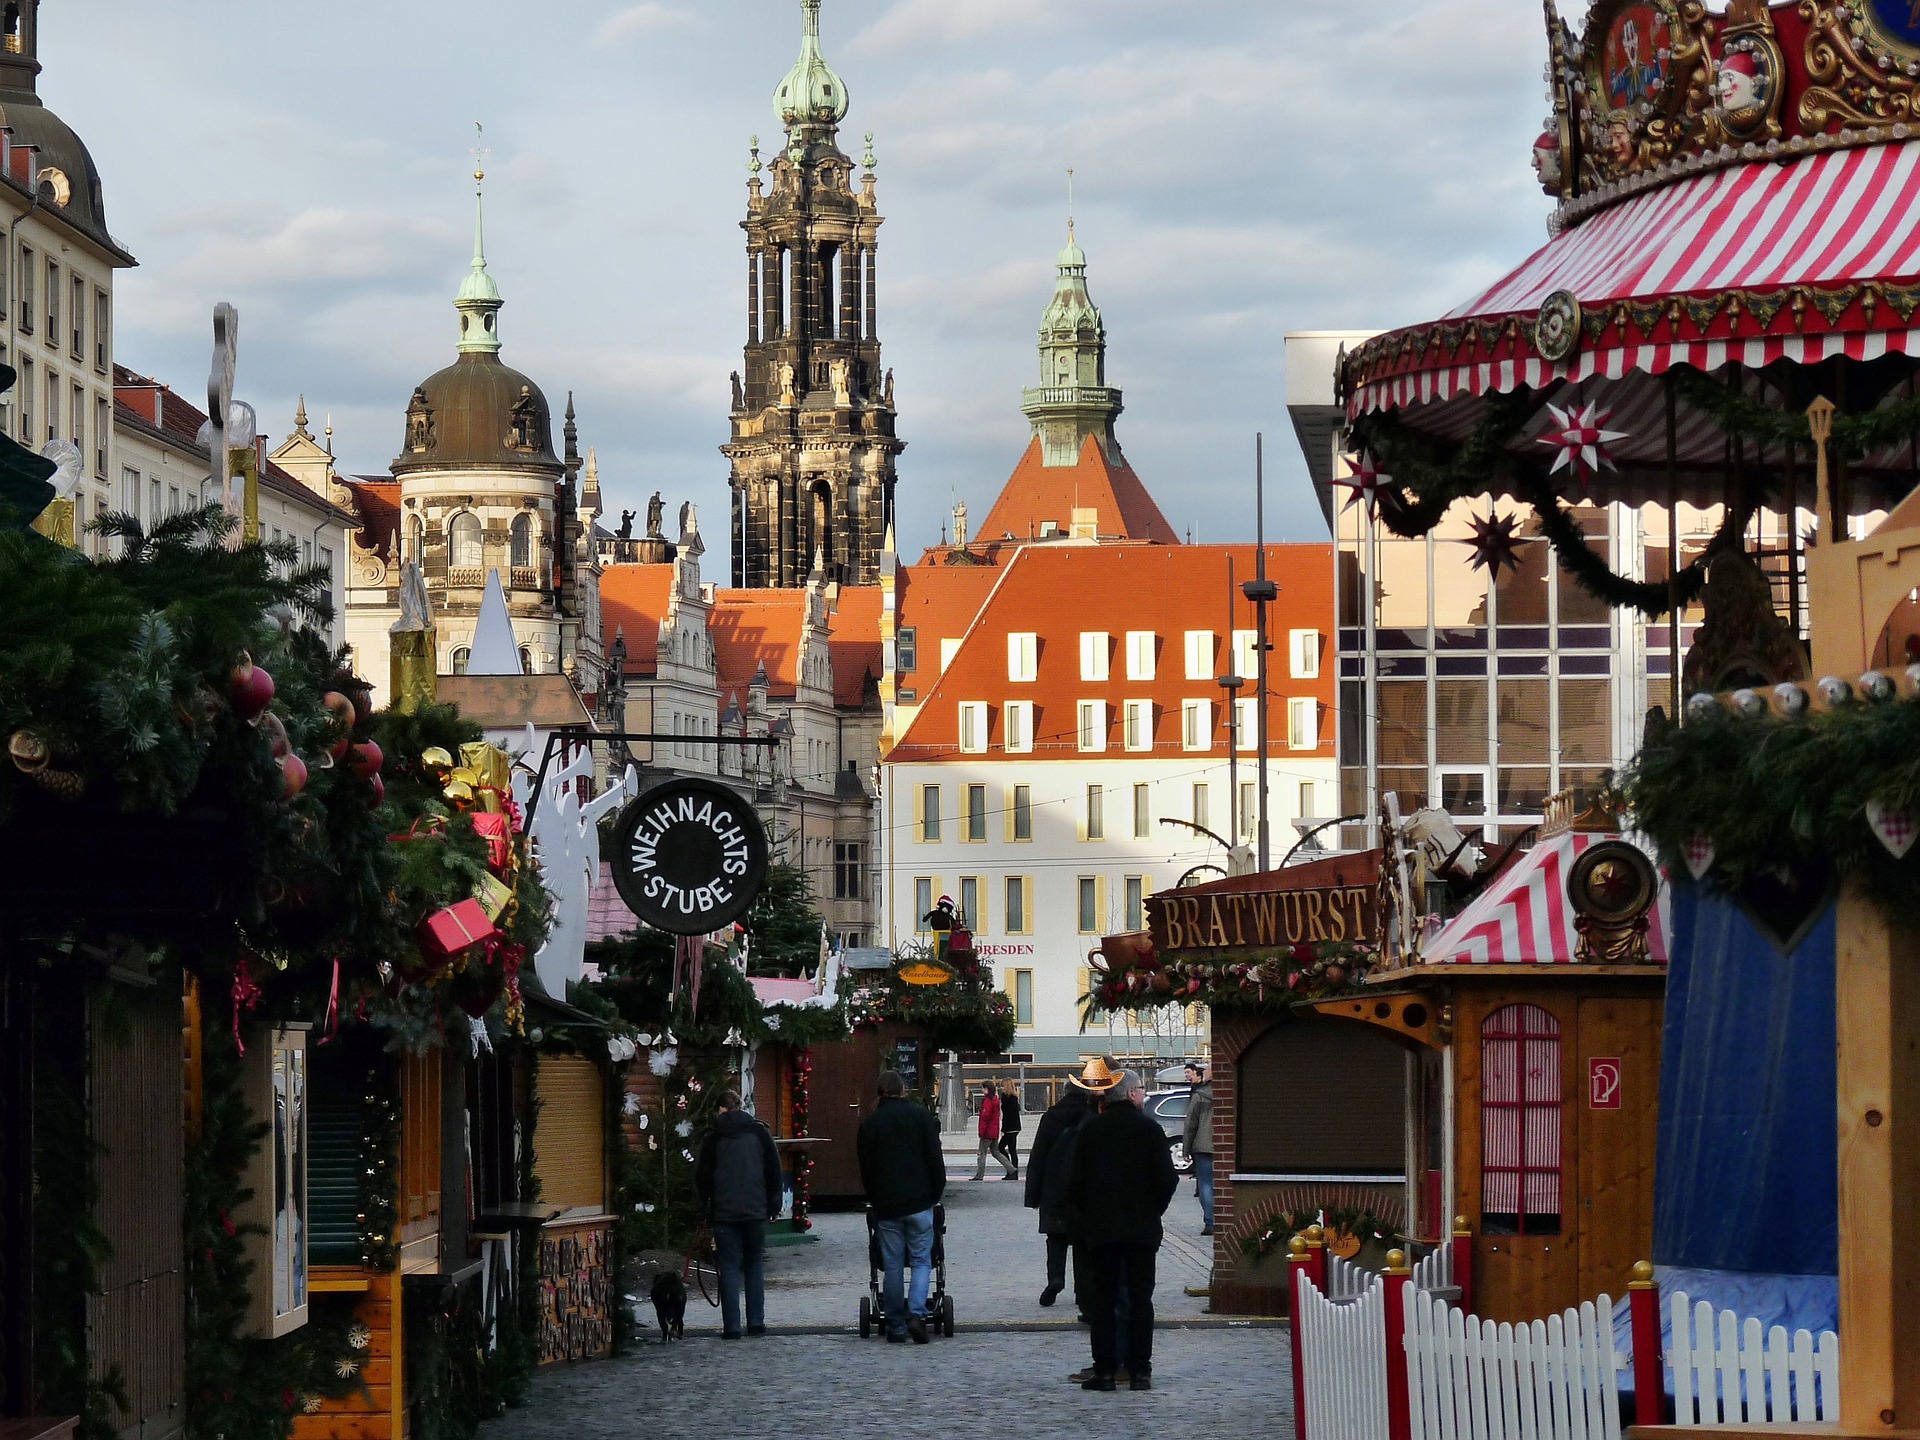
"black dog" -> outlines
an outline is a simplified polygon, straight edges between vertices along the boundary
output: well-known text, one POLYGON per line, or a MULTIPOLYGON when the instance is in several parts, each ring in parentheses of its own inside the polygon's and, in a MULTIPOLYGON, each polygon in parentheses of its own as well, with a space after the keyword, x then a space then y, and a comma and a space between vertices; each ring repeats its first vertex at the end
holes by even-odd
POLYGON ((651 1298, 661 1332, 662 1343, 683 1337, 687 1292, 684 1281, 677 1272, 665 1271, 656 1276, 651 1289, 651 1298))

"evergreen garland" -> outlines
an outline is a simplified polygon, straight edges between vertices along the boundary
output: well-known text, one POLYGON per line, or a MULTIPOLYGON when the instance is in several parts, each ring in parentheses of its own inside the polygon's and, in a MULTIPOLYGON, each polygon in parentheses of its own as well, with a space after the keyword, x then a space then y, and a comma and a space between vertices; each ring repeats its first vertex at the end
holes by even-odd
POLYGON ((1156 955, 1146 964, 1108 972, 1081 999, 1083 1031, 1104 1011, 1153 1009, 1169 1005, 1203 1005, 1246 1011, 1280 1012, 1303 1000, 1329 998, 1357 990, 1379 957, 1376 945, 1347 941, 1303 942, 1262 957, 1237 956, 1220 960, 1196 958, 1161 962, 1156 955))
POLYGON ((1384 1223, 1370 1210, 1347 1206, 1336 1206, 1320 1210, 1283 1210, 1275 1213, 1261 1229, 1241 1241, 1242 1252, 1250 1259, 1256 1259, 1288 1246, 1293 1237, 1302 1234, 1311 1226, 1320 1225, 1327 1237, 1342 1233, 1358 1238, 1363 1244, 1371 1240, 1395 1249, 1403 1239, 1393 1227, 1384 1223))
POLYGON ((1920 924, 1920 846, 1896 860, 1875 835, 1864 814, 1868 801, 1920 815, 1920 697, 1875 703, 1859 701, 1793 718, 1770 713, 1749 717, 1717 704, 1650 738, 1625 773, 1625 787, 1638 827, 1655 841, 1671 873, 1685 876, 1685 846, 1697 836, 1711 840, 1716 855, 1708 882, 1728 890, 1776 883, 1777 873, 1817 876, 1828 872, 1858 876, 1878 902, 1903 924, 1920 924))
POLYGON ((378 1064, 368 1067, 363 1085, 359 1188, 360 1264, 371 1272, 390 1272, 398 1261, 400 1213, 396 1169, 400 1159, 401 1117, 397 1096, 398 1078, 390 1064, 378 1064))
MULTIPOLYGON (((1668 373, 1681 401, 1709 418, 1723 434, 1775 448, 1812 445, 1806 411, 1778 410, 1752 395, 1730 388, 1691 368, 1677 367, 1668 373)), ((1920 395, 1893 402, 1863 414, 1834 413, 1827 450, 1834 460, 1859 461, 1889 446, 1911 441, 1920 429, 1920 395)))

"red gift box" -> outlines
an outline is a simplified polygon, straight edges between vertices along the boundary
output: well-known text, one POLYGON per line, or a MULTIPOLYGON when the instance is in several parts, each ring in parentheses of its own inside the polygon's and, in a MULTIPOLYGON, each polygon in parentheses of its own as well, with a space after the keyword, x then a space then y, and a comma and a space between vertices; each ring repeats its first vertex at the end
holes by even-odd
POLYGON ((448 958, 494 935, 496 929, 477 900, 470 897, 425 918, 419 928, 423 951, 431 957, 448 958))
POLYGON ((488 846, 490 867, 497 873, 504 875, 510 864, 511 845, 509 817, 505 813, 475 812, 471 817, 475 833, 485 839, 488 846))

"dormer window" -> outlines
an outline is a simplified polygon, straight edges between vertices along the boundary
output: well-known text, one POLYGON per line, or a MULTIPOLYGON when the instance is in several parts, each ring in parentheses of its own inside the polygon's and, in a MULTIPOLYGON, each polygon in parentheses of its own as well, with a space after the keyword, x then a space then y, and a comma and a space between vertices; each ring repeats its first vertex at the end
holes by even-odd
POLYGON ((435 442, 432 408, 429 404, 423 387, 416 387, 408 408, 408 447, 412 452, 421 453, 432 449, 435 442))
POLYGON ((536 448, 535 432, 537 408, 529 386, 522 385, 519 397, 513 404, 510 436, 508 442, 509 447, 517 450, 530 451, 536 448))

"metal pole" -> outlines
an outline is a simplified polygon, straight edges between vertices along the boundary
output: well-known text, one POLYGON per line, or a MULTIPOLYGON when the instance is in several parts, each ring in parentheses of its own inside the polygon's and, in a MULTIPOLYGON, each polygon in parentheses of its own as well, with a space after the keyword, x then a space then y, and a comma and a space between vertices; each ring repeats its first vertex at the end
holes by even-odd
POLYGON ((1268 814, 1269 701, 1268 694, 1268 604, 1278 597, 1277 585, 1267 578, 1264 534, 1263 435, 1256 433, 1256 578, 1243 586, 1243 592, 1256 606, 1257 654, 1257 681, 1256 704, 1258 777, 1257 794, 1257 870, 1262 873, 1269 869, 1270 849, 1268 814))
MULTIPOLYGON (((1227 557, 1228 591, 1226 646, 1227 664, 1218 681, 1224 695, 1229 743, 1228 848, 1228 870, 1232 870, 1232 852, 1240 843, 1237 769, 1238 733, 1238 693, 1244 682, 1237 672, 1237 657, 1234 652, 1234 559, 1230 552, 1227 557)), ((1209 815, 1208 824, 1213 824, 1209 815)))
POLYGON ((1670 720, 1677 724, 1681 717, 1681 637, 1682 617, 1679 599, 1680 541, 1677 459, 1677 396, 1670 374, 1665 383, 1666 417, 1666 467, 1668 522, 1668 555, 1670 699, 1670 720))

